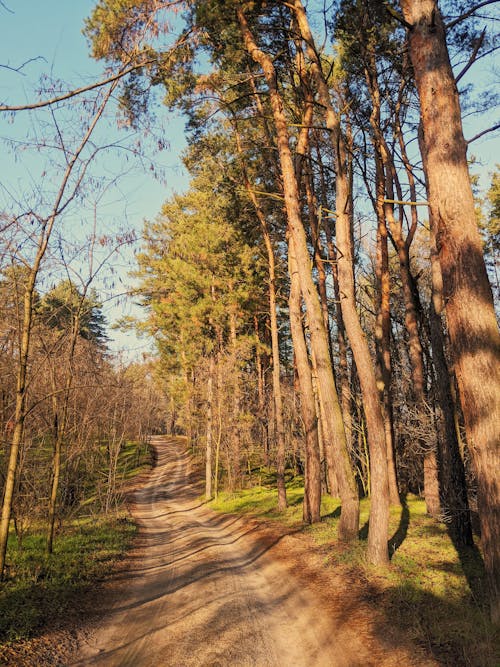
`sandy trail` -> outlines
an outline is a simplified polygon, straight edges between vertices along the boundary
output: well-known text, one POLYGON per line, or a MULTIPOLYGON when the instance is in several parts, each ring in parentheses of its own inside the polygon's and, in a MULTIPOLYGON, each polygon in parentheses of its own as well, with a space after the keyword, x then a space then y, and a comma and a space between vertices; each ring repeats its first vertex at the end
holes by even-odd
POLYGON ((157 437, 153 441, 158 461, 145 485, 135 493, 133 513, 139 525, 138 544, 128 558, 115 603, 100 627, 85 644, 75 665, 90 665, 147 667, 166 666, 264 666, 304 667, 406 664, 397 659, 386 661, 363 631, 337 622, 302 576, 297 578, 285 559, 276 557, 282 537, 265 533, 254 521, 216 514, 199 501, 201 489, 192 474, 189 457, 178 439, 157 437))

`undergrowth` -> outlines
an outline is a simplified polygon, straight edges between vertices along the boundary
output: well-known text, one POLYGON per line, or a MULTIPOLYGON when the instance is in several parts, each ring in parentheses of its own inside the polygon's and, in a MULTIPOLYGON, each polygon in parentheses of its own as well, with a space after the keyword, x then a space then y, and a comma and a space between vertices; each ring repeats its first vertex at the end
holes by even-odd
POLYGON ((367 590, 377 590, 376 601, 377 610, 393 627, 398 628, 444 665, 475 667, 498 667, 500 663, 500 648, 497 635, 489 620, 484 583, 484 567, 478 546, 463 548, 458 552, 447 533, 446 526, 426 515, 425 501, 410 495, 401 508, 392 507, 388 545, 392 560, 389 568, 379 568, 368 565, 365 560, 365 550, 368 531, 369 499, 361 500, 360 523, 360 541, 350 546, 337 542, 336 535, 341 501, 327 496, 322 499, 322 522, 309 526, 302 523, 303 482, 299 476, 287 483, 288 508, 280 514, 277 509, 277 494, 266 481, 259 486, 234 493, 223 492, 211 505, 215 510, 232 513, 245 513, 296 528, 311 536, 325 557, 325 567, 332 567, 353 581, 367 582, 367 590))
MULTIPOLYGON (((79 516, 64 520, 56 534, 53 553, 49 556, 46 552, 46 527, 40 523, 32 523, 20 545, 13 530, 9 536, 6 574, 5 579, 0 585, 0 644, 31 638, 64 618, 74 608, 79 596, 107 575, 128 546, 136 529, 121 502, 112 513, 105 515, 96 501, 82 505, 79 516)), ((121 480, 130 480, 150 463, 149 449, 141 443, 126 443, 118 461, 118 473, 121 480)))

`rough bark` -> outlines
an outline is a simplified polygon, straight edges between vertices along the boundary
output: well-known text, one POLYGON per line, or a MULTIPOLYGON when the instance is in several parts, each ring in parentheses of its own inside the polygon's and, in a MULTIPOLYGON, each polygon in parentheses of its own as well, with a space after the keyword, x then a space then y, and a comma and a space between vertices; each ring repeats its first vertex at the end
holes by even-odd
POLYGON ((342 511, 338 530, 341 539, 357 539, 359 519, 359 501, 354 476, 350 465, 341 413, 333 377, 328 340, 323 320, 323 315, 310 268, 310 260, 305 232, 300 213, 299 195, 291 152, 286 118, 281 97, 278 90, 275 69, 271 57, 258 48, 242 10, 238 8, 237 13, 246 49, 254 61, 261 67, 269 89, 270 100, 276 132, 286 211, 291 236, 293 240, 302 295, 306 306, 311 339, 311 344, 316 360, 318 375, 318 386, 321 399, 328 408, 326 427, 330 430, 328 434, 335 446, 336 468, 342 504, 342 511))
POLYGON ((465 471, 455 421, 456 407, 450 384, 450 374, 446 360, 444 332, 441 318, 443 311, 442 288, 442 278, 434 235, 434 227, 431 231, 431 252, 432 296, 430 308, 430 331, 434 365, 436 373, 437 400, 441 413, 439 421, 437 457, 440 499, 442 508, 442 517, 446 524, 453 543, 457 546, 473 545, 472 527, 468 500, 465 471))
POLYGON ((451 350, 465 423, 468 444, 478 483, 478 503, 484 559, 491 596, 491 610, 493 621, 500 622, 500 486, 497 479, 500 466, 499 430, 500 412, 500 338, 493 305, 493 300, 482 252, 482 245, 475 218, 474 204, 466 157, 466 144, 463 133, 458 92, 447 50, 445 31, 441 15, 434 0, 402 0, 401 5, 406 22, 413 27, 409 32, 409 46, 421 108, 422 143, 425 154, 425 168, 428 185, 428 193, 443 280, 443 295, 445 303, 451 350))
POLYGON ((353 354, 358 370, 367 424, 371 469, 371 506, 367 557, 370 562, 378 564, 388 563, 389 496, 385 432, 374 369, 366 339, 362 330, 356 307, 354 284, 353 261, 353 253, 350 218, 350 191, 345 165, 345 149, 338 115, 334 110, 304 8, 300 0, 293 0, 295 14, 311 65, 311 69, 318 91, 319 100, 325 111, 326 124, 331 134, 335 158, 336 182, 336 223, 338 255, 338 274, 343 318, 353 354))

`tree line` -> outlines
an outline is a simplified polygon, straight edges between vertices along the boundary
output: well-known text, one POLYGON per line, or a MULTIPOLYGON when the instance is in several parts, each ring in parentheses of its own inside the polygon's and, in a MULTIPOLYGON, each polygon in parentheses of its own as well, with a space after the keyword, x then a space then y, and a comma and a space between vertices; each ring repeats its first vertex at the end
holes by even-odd
POLYGON ((117 73, 140 63, 119 87, 122 118, 132 127, 140 127, 152 113, 155 91, 161 89, 166 106, 186 114, 189 145, 183 160, 191 175, 190 190, 167 201, 157 219, 146 224, 136 277, 147 316, 139 326, 157 340, 158 369, 167 386, 169 428, 186 434, 192 447, 204 453, 207 499, 217 494, 220 483, 238 489, 263 465, 275 468, 279 508, 286 508, 286 476, 290 468, 304 474, 304 521, 319 522, 322 490, 340 498, 339 539, 358 540, 360 495, 370 495, 371 505, 366 558, 373 564, 388 564, 389 506, 403 503, 407 491, 423 494, 429 514, 445 522, 458 548, 473 543, 473 516, 478 515, 493 618, 499 620, 499 499, 498 495, 499 353, 500 339, 488 273, 494 281, 499 239, 494 183, 490 192, 492 207, 480 233, 467 152, 473 138, 464 139, 461 105, 479 103, 468 86, 458 89, 476 63, 495 51, 487 3, 422 0, 380 3, 369 0, 341 0, 330 7, 293 0, 287 2, 99 0, 85 28, 94 55, 117 73))
MULTIPOLYGON (((147 224, 138 273, 149 318, 145 325, 157 339, 161 364, 180 412, 176 420, 194 444, 205 443, 206 495, 211 498, 221 479, 232 487, 243 484, 245 473, 263 461, 276 465, 279 508, 286 507, 285 469, 295 465, 305 472, 304 520, 319 521, 322 486, 341 498, 340 539, 358 538, 360 493, 371 495, 367 556, 370 563, 387 564, 389 505, 399 503, 407 490, 423 493, 429 513, 445 522, 456 545, 472 544, 471 509, 478 512, 494 617, 498 617, 498 440, 498 374, 499 334, 477 219, 461 118, 458 82, 493 43, 476 15, 480 7, 463 2, 458 13, 453 3, 411 2, 390 5, 362 0, 338 2, 329 9, 294 2, 193 2, 183 9, 190 41, 185 44, 174 67, 150 77, 142 71, 142 87, 164 85, 167 105, 181 109, 188 117, 189 145, 184 161, 192 176, 190 191, 169 201, 156 221, 147 224), (450 58, 465 63, 457 74, 450 58)), ((163 53, 151 33, 167 29, 156 5, 101 1, 87 25, 95 56, 117 64, 140 34, 142 46, 163 53)), ((138 85, 126 99, 132 123, 146 111, 138 85)), ((161 3, 161 9, 178 7, 181 3, 161 3)))

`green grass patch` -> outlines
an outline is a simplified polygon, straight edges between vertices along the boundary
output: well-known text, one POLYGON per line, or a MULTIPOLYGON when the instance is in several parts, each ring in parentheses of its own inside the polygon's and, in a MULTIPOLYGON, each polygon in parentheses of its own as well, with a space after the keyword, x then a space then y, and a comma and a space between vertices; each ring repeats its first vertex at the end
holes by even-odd
POLYGON ((0 642, 30 638, 53 622, 63 618, 73 606, 77 597, 109 572, 114 562, 123 554, 136 530, 132 521, 125 514, 121 516, 88 518, 75 520, 66 525, 55 541, 54 552, 50 557, 46 553, 45 535, 31 534, 24 537, 21 550, 14 535, 9 539, 7 579, 0 586, 0 642))
POLYGON ((112 504, 112 512, 104 515, 102 499, 99 495, 99 485, 108 473, 105 469, 98 474, 96 480, 89 480, 85 501, 80 504, 75 516, 65 519, 56 533, 53 553, 49 556, 46 552, 46 527, 40 522, 33 522, 23 537, 21 546, 12 530, 8 542, 6 577, 4 582, 0 583, 0 644, 34 637, 55 622, 62 620, 75 605, 80 595, 106 576, 128 547, 137 529, 123 507, 122 486, 151 465, 150 447, 145 443, 127 442, 122 447, 118 460, 116 477, 118 481, 117 495, 112 504))
POLYGON ((121 479, 127 481, 133 478, 137 475, 150 467, 152 462, 150 446, 146 442, 127 441, 123 446, 120 452, 118 460, 118 469, 121 479))
MULTIPOLYGON (((497 667, 500 663, 500 648, 495 631, 488 618, 483 562, 478 546, 456 550, 444 526, 427 515, 424 501, 410 495, 403 508, 391 508, 388 546, 392 557, 389 569, 367 565, 365 557, 370 503, 368 499, 362 499, 360 507, 360 541, 352 545, 337 542, 337 527, 340 514, 340 500, 324 496, 322 503, 322 522, 311 526, 302 524, 302 530, 309 534, 326 555, 327 566, 336 568, 341 573, 353 575, 353 580, 367 581, 367 600, 372 590, 377 589, 377 609, 385 614, 390 624, 400 628, 418 644, 433 654, 442 664, 481 667, 497 667)), ((210 505, 217 511, 250 514, 297 527, 302 523, 303 482, 300 477, 287 484, 288 507, 282 514, 277 511, 277 490, 262 486, 243 490, 233 494, 223 493, 210 505)))

